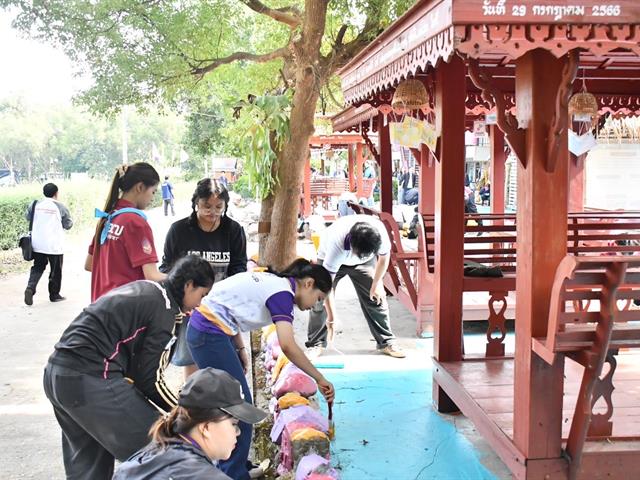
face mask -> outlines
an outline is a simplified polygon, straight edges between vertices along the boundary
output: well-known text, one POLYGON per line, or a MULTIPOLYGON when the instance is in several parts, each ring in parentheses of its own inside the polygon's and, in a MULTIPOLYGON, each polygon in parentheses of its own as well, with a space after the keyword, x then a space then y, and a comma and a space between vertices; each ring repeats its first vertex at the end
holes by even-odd
POLYGON ((591 132, 588 132, 582 135, 576 134, 573 130, 569 129, 568 132, 568 148, 570 152, 577 156, 579 156, 589 151, 597 145, 597 140, 591 132))

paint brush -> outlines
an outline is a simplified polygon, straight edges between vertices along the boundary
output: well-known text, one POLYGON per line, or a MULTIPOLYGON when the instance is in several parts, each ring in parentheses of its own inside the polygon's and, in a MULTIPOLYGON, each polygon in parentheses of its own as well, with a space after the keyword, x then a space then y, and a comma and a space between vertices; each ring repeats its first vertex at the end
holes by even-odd
POLYGON ((330 441, 333 441, 335 437, 335 425, 333 419, 333 401, 329 401, 331 402, 328 402, 328 420, 329 424, 328 435, 330 441))

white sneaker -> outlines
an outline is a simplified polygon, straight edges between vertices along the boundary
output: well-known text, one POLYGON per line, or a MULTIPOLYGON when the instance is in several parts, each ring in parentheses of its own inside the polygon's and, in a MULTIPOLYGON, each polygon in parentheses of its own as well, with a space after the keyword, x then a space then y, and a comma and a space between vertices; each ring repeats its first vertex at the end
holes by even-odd
POLYGON ((312 347, 308 348, 305 352, 306 356, 311 360, 315 359, 322 355, 325 349, 325 347, 319 345, 312 347))

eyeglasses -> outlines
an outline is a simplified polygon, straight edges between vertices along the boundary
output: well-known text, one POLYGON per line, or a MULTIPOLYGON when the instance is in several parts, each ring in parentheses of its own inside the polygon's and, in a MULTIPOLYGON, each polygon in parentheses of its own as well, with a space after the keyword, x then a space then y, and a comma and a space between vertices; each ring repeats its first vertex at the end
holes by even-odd
POLYGON ((218 213, 223 213, 227 205, 223 204, 213 207, 203 207, 199 205, 197 205, 197 211, 201 212, 205 214, 218 213))

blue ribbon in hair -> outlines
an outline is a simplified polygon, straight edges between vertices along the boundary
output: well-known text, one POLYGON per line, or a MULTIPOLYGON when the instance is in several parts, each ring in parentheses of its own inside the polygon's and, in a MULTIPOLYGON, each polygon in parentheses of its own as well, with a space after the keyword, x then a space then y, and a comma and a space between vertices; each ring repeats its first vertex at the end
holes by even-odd
POLYGON ((126 213, 133 213, 138 215, 147 221, 147 218, 143 211, 135 208, 127 207, 117 210, 116 210, 109 214, 95 207, 95 218, 105 218, 106 220, 100 235, 100 245, 103 245, 106 241, 111 224, 113 218, 121 214, 126 213))

